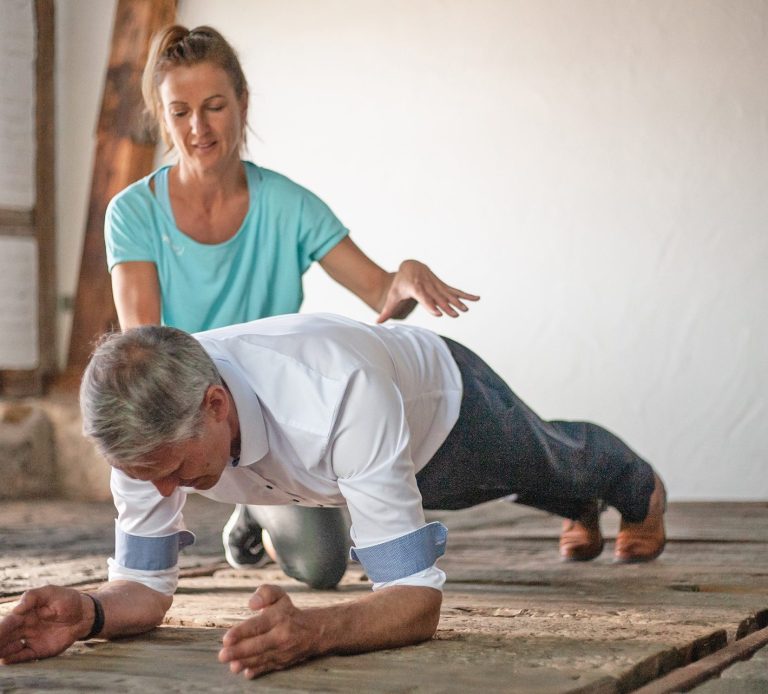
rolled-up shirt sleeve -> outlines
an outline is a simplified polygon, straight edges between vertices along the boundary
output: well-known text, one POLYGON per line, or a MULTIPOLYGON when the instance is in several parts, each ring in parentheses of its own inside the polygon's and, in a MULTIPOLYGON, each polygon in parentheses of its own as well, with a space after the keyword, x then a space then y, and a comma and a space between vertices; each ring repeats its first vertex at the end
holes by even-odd
POLYGON ((441 589, 446 575, 434 564, 445 551, 447 532, 441 523, 426 523, 415 475, 415 468, 410 452, 410 434, 400 391, 388 373, 375 369, 367 368, 356 371, 351 378, 341 407, 332 441, 332 460, 339 487, 347 502, 352 522, 352 558, 360 562, 374 584, 374 590, 393 585, 416 585, 441 589))
POLYGON ((178 581, 178 554, 181 549, 195 542, 194 535, 185 528, 182 511, 187 495, 178 488, 170 497, 162 497, 151 483, 132 479, 114 468, 111 475, 111 488, 118 515, 115 525, 115 554, 108 562, 108 580, 128 580, 138 582, 165 594, 174 594, 178 581))

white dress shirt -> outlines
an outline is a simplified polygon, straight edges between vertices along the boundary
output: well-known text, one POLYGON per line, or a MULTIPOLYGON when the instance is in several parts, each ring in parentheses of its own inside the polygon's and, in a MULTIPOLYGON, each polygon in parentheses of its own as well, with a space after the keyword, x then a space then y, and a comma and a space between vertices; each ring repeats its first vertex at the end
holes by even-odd
MULTIPOLYGON (((376 588, 396 584, 442 587, 445 576, 434 564, 432 543, 445 544, 445 530, 438 524, 426 525, 415 476, 440 447, 458 418, 462 391, 460 373, 443 339, 427 330, 405 325, 371 326, 328 314, 281 316, 199 333, 194 336, 212 358, 235 402, 241 430, 240 459, 225 469, 217 485, 199 494, 224 502, 262 505, 347 506, 352 520, 353 557, 361 560, 376 588), (422 553, 428 558, 407 557, 422 553)), ((194 540, 183 524, 182 507, 189 489, 179 489, 164 499, 149 482, 136 481, 113 469, 112 488, 118 512, 116 557, 110 561, 110 579, 138 580, 162 592, 172 593, 176 586, 178 549, 194 540)))

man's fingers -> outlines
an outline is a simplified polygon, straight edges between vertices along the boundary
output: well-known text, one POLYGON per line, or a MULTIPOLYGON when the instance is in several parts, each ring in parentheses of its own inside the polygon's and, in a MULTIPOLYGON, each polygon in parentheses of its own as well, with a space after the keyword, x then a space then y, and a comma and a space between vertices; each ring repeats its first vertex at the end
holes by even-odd
POLYGON ((17 630, 23 625, 24 621, 23 617, 12 612, 0 621, 0 643, 4 642, 8 638, 12 638, 17 630))
POLYGON ((253 679, 269 672, 285 669, 288 666, 278 663, 271 662, 259 666, 249 667, 243 670, 243 674, 246 679, 253 679))
POLYGON ((229 662, 232 670, 233 665, 237 669, 232 672, 238 672, 248 666, 258 666, 273 658, 274 654, 279 650, 280 646, 269 629, 258 634, 239 638, 221 649, 218 656, 219 661, 225 663, 229 662))
MULTIPOLYGON (((241 643, 245 640, 267 633, 272 627, 271 620, 263 615, 258 615, 244 621, 228 630, 222 639, 222 643, 224 647, 220 652, 222 654, 230 652, 235 645, 241 643)), ((228 657, 224 660, 230 660, 234 658, 228 657)))
POLYGON ((18 603, 13 609, 11 613, 18 615, 25 615, 31 612, 38 612, 45 609, 48 613, 53 613, 49 605, 52 595, 52 590, 53 586, 44 586, 39 588, 29 590, 23 593, 18 603))
POLYGON ((255 654, 230 662, 230 671, 236 674, 242 673, 248 679, 276 670, 284 669, 303 660, 290 655, 277 649, 271 649, 261 653, 255 654))
POLYGON ((0 662, 7 665, 23 662, 35 659, 37 655, 27 643, 24 639, 17 639, 7 647, 0 651, 0 662))
POLYGON ((249 601, 249 607, 259 613, 254 616, 229 629, 222 639, 224 650, 245 639, 265 634, 273 628, 275 623, 292 605, 287 593, 277 586, 264 584, 252 595, 249 601))
POLYGON ((14 607, 10 613, 14 615, 24 615, 37 608, 38 600, 36 593, 28 591, 23 594, 19 601, 14 607))
POLYGON ((13 638, 0 646, 0 659, 3 660, 18 653, 23 650, 26 646, 25 642, 20 638, 13 638))
POLYGON ((267 606, 276 603, 287 595, 284 590, 276 586, 269 584, 262 584, 249 599, 249 609, 256 610, 262 609, 267 606))
POLYGON ((219 660, 223 662, 239 660, 248 655, 265 653, 280 647, 279 633, 283 633, 279 626, 284 614, 283 610, 278 611, 273 607, 262 613, 250 618, 230 629, 224 636, 222 640, 223 647, 219 653, 219 660))
POLYGON ((242 672, 243 676, 247 679, 252 679, 273 671, 285 669, 288 666, 273 660, 266 660, 264 661, 247 667, 243 666, 241 668, 238 672, 242 672))

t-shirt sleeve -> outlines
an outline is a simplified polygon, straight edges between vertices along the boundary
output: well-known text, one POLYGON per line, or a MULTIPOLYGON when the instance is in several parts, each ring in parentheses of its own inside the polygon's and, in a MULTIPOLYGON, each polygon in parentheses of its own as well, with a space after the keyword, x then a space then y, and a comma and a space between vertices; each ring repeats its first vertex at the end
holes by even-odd
POLYGON ((125 262, 138 261, 157 262, 157 255, 154 245, 154 224, 149 204, 143 192, 134 186, 120 193, 111 200, 106 211, 104 231, 108 269, 110 273, 115 265, 125 262))
POLYGON ((302 272, 306 271, 313 262, 320 260, 344 238, 349 234, 348 230, 325 203, 317 196, 306 189, 302 189, 300 225, 298 237, 299 247, 299 255, 302 272))

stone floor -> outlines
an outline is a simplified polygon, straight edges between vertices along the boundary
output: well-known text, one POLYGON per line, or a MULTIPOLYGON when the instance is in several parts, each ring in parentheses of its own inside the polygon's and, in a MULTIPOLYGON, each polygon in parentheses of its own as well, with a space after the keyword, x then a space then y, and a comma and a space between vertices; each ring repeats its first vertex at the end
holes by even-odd
MULTIPOLYGON (((230 509, 193 496, 187 506, 187 523, 198 535, 198 543, 185 552, 180 590, 164 626, 142 636, 110 642, 96 640, 75 646, 59 658, 0 669, 0 692, 183 692, 259 690, 265 692, 523 692, 527 693, 696 691, 702 693, 768 692, 768 604, 768 503, 742 504, 672 503, 668 513, 669 545, 660 559, 647 565, 613 565, 610 541, 603 556, 587 564, 563 564, 557 558, 558 519, 506 502, 496 502, 467 511, 438 515, 450 527, 449 550, 441 565, 449 575, 436 639, 418 646, 355 656, 323 658, 249 683, 229 673, 215 658, 224 629, 248 615, 247 596, 261 581, 284 585, 298 606, 324 605, 347 601, 368 591, 368 582, 356 565, 351 565, 338 591, 314 592, 283 576, 275 566, 249 572, 232 571, 222 561, 219 533, 230 509), (705 664, 736 650, 737 657, 713 669, 705 664), (708 674, 688 679, 688 668, 708 674), (678 680, 673 689, 666 682, 674 675, 678 680)), ((8 611, 25 587, 51 582, 86 587, 105 579, 105 557, 111 552, 114 511, 110 504, 65 502, 1 502, 0 507, 0 614, 8 611)), ((614 535, 619 520, 608 511, 602 519, 607 537, 614 535)))

